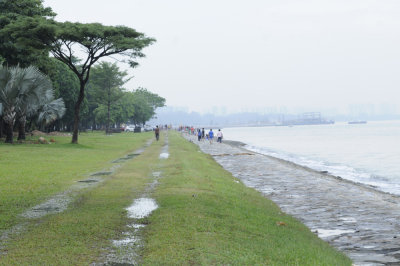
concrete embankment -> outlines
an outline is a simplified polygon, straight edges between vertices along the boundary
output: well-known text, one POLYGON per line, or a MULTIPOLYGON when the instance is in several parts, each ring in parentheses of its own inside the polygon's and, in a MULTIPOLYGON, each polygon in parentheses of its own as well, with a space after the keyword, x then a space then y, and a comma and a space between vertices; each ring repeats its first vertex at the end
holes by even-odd
POLYGON ((210 143, 206 141, 199 142, 194 137, 184 136, 198 145, 202 151, 213 156, 217 162, 246 185, 259 191, 279 205, 283 211, 299 219, 321 238, 346 254, 353 260, 356 265, 400 265, 400 198, 395 196, 377 191, 371 188, 336 178, 325 173, 321 173, 278 159, 248 151, 236 143, 210 143))

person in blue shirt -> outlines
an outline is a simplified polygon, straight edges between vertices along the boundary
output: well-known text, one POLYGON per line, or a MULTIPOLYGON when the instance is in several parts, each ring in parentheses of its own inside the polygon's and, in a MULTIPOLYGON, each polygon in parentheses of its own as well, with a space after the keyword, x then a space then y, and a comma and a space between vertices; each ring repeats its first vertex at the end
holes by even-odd
POLYGON ((202 133, 200 129, 199 128, 197 133, 198 137, 198 141, 201 141, 202 137, 202 133))
POLYGON ((209 134, 210 145, 211 143, 212 145, 214 135, 214 131, 213 133, 212 129, 210 129, 209 134))

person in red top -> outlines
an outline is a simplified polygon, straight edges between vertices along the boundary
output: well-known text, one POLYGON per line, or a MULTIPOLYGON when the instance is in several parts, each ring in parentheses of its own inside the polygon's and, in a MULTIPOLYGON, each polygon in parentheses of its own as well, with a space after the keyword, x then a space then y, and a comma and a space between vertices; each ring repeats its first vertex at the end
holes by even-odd
POLYGON ((159 139, 159 128, 157 125, 155 131, 155 135, 157 142, 159 139))

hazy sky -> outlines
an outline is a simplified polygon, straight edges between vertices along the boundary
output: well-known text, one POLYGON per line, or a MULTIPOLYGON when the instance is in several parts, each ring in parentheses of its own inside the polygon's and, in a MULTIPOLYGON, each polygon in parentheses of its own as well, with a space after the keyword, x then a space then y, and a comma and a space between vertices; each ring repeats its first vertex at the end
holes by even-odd
POLYGON ((140 67, 129 72, 136 77, 126 86, 130 88, 144 87, 166 98, 168 106, 186 106, 193 110, 202 112, 212 110, 213 106, 224 106, 228 112, 235 111, 261 109, 268 107, 305 107, 311 111, 335 107, 342 108, 350 104, 368 103, 394 105, 400 105, 400 0, 303 0, 250 0, 246 1, 228 0, 112 0, 45 0, 44 4, 53 8, 59 21, 99 22, 108 25, 126 25, 157 39, 155 44, 144 50, 146 58, 140 59, 140 67))

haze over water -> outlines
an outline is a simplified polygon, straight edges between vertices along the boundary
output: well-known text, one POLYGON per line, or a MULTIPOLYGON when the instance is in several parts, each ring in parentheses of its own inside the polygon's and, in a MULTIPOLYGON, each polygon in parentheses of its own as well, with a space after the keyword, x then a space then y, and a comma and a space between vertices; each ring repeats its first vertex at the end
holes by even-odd
POLYGON ((353 181, 373 186, 377 189, 394 194, 400 195, 400 121, 384 121, 382 122, 369 122, 365 124, 356 124, 338 123, 331 125, 314 125, 287 127, 288 126, 224 128, 224 135, 226 139, 240 141, 246 143, 251 150, 276 157, 321 171, 327 171, 331 174, 353 181))

